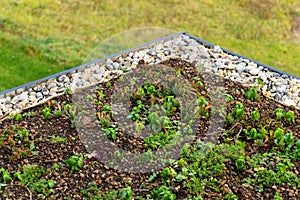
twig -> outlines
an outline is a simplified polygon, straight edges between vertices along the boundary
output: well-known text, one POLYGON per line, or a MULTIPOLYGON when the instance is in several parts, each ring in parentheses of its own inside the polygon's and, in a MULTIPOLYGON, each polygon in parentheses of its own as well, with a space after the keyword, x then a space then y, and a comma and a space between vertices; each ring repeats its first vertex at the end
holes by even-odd
POLYGON ((7 117, 9 113, 7 113, 1 116, 0 117, 0 121, 6 117, 6 115, 7 117))
POLYGON ((230 132, 233 128, 239 124, 239 122, 237 122, 226 132, 230 132))

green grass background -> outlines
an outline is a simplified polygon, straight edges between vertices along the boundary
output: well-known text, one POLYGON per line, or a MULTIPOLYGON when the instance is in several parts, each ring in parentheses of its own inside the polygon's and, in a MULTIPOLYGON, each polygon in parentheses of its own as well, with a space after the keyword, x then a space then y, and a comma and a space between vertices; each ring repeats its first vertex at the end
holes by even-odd
POLYGON ((185 1, 179 0, 150 0, 146 1, 120 0, 15 0, 1 0, 0 5, 0 91, 14 87, 79 65, 83 62, 90 52, 94 48, 102 41, 114 35, 130 29, 144 27, 159 27, 171 29, 177 31, 184 31, 225 48, 294 75, 300 77, 300 37, 291 30, 296 25, 294 21, 300 14, 300 1, 296 0, 189 0, 185 1))

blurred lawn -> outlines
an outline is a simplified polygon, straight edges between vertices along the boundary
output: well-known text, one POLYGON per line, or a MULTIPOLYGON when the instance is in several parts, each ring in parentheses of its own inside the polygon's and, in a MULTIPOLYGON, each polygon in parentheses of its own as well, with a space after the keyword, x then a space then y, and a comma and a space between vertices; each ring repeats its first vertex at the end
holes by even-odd
POLYGON ((293 19, 300 15, 300 1, 294 0, 191 0, 184 1, 174 0, 125 1, 117 0, 103 0, 99 1, 87 0, 1 0, 0 5, 0 91, 14 87, 81 64, 89 54, 91 50, 104 40, 115 34, 134 28, 145 27, 158 27, 167 28, 177 31, 184 31, 225 48, 294 75, 300 77, 300 40, 291 30, 293 26, 293 19))

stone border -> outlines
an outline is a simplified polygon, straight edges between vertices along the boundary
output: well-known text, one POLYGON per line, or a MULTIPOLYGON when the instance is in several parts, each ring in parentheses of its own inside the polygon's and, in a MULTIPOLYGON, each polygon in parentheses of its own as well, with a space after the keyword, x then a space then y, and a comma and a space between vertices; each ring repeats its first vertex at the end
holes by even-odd
POLYGON ((54 97, 63 94, 67 88, 73 89, 90 85, 101 82, 105 82, 119 75, 129 72, 137 66, 138 62, 142 60, 147 64, 156 64, 171 58, 180 58, 195 63, 204 70, 218 74, 227 79, 249 86, 257 86, 257 79, 260 78, 264 85, 261 90, 264 95, 273 99, 286 105, 292 105, 300 108, 300 78, 285 73, 222 48, 195 37, 184 32, 179 32, 128 50, 123 51, 112 55, 47 77, 6 91, 0 93, 0 119, 11 113, 17 113, 27 108, 41 104, 54 97))

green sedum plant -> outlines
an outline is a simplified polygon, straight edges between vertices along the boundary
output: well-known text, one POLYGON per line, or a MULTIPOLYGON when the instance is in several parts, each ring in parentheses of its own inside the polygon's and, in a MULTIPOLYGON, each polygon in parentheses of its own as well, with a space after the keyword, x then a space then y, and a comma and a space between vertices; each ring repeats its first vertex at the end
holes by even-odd
POLYGON ((70 157, 66 160, 65 159, 65 164, 69 167, 71 168, 70 171, 72 173, 75 171, 81 170, 80 169, 83 165, 83 156, 80 156, 80 157, 76 155, 74 155, 70 157))
POLYGON ((254 88, 250 88, 246 91, 245 96, 246 98, 252 101, 253 101, 253 102, 258 100, 258 91, 254 88))

